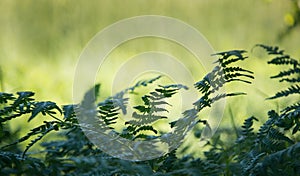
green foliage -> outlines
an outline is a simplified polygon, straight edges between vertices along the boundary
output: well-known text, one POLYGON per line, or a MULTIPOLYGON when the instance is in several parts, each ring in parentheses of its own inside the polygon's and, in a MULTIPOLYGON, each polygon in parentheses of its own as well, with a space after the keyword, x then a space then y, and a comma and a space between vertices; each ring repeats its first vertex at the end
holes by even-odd
MULTIPOLYGON (((238 146, 249 145, 246 151, 238 160, 243 169, 242 173, 245 175, 298 175, 300 172, 298 154, 294 153, 295 151, 299 150, 299 142, 296 140, 289 137, 289 129, 293 128, 292 135, 296 135, 299 130, 299 98, 296 103, 289 102, 291 103, 289 105, 278 113, 274 110, 270 110, 268 113, 269 118, 259 129, 257 133, 252 133, 253 116, 245 121, 242 139, 237 141, 238 146), (248 137, 246 141, 244 137, 248 137), (250 144, 247 142, 251 141, 250 144)), ((283 50, 281 50, 277 47, 272 47, 264 45, 256 45, 263 48, 267 51, 269 55, 274 56, 267 64, 282 65, 292 65, 292 68, 288 72, 284 71, 275 76, 270 77, 273 79, 277 78, 281 79, 280 82, 284 79, 292 80, 290 77, 296 76, 300 76, 296 71, 299 67, 299 62, 288 55, 285 55, 283 50)), ((292 84, 286 89, 277 93, 268 99, 273 99, 292 96, 294 94, 300 94, 298 81, 287 81, 292 84)))
MULTIPOLYGON (((215 63, 216 67, 193 86, 202 94, 196 102, 191 102, 192 108, 184 111, 179 119, 169 123, 172 132, 166 133, 160 131, 152 124, 169 118, 169 108, 171 104, 167 101, 183 89, 189 89, 184 85, 179 84, 173 85, 159 85, 147 94, 141 96, 142 104, 133 107, 132 119, 126 121, 121 132, 115 131, 115 126, 122 114, 126 114, 129 99, 126 95, 137 91, 140 86, 149 86, 161 76, 140 82, 98 103, 96 98, 100 92, 100 84, 92 88, 85 94, 82 103, 75 105, 67 105, 60 107, 53 102, 47 101, 35 101, 33 92, 0 93, 0 175, 300 175, 300 147, 299 143, 300 113, 300 101, 296 97, 296 102, 288 102, 281 111, 269 110, 268 115, 268 120, 257 129, 252 126, 261 119, 253 116, 246 119, 238 132, 238 137, 234 143, 226 143, 217 135, 212 138, 207 145, 210 149, 202 153, 204 157, 197 157, 187 153, 182 157, 178 157, 181 152, 174 145, 175 141, 183 141, 185 135, 199 123, 209 127, 208 122, 200 118, 200 114, 204 108, 210 108, 215 102, 228 97, 246 94, 242 92, 223 93, 219 91, 227 84, 234 82, 250 83, 253 78, 253 72, 234 64, 247 59, 246 50, 233 50, 216 54, 219 58, 215 63), (89 123, 79 125, 79 121, 93 122, 92 128, 100 128, 130 140, 145 140, 159 138, 170 146, 169 152, 159 158, 146 161, 133 162, 112 157, 100 150, 88 138, 82 131, 89 123), (43 116, 47 116, 49 120, 43 120, 43 123, 30 130, 26 135, 19 137, 10 130, 9 125, 15 118, 26 118, 29 124, 43 116), (61 138, 53 141, 47 140, 41 143, 37 155, 29 152, 32 146, 43 139, 46 135, 56 131, 61 138), (84 119, 87 114, 93 115, 94 119, 84 119), (27 141, 26 147, 22 148, 19 144, 27 141)), ((271 78, 290 84, 286 88, 267 99, 269 100, 293 97, 300 95, 299 77, 300 64, 298 60, 292 58, 277 47, 272 47, 264 45, 256 45, 266 50, 269 55, 273 57, 267 64, 289 66, 288 70, 284 70, 271 78)))
POLYGON ((218 63, 218 65, 200 81, 194 84, 195 86, 203 95, 198 101, 193 104, 197 107, 198 112, 206 106, 211 106, 212 103, 228 96, 243 95, 245 93, 235 93, 219 94, 211 98, 208 98, 212 95, 226 84, 235 81, 239 81, 247 83, 252 83, 242 77, 253 79, 254 77, 252 76, 253 72, 239 67, 229 66, 236 62, 244 60, 248 57, 242 55, 247 51, 241 50, 234 50, 232 51, 224 52, 213 54, 221 56, 216 63, 218 63))

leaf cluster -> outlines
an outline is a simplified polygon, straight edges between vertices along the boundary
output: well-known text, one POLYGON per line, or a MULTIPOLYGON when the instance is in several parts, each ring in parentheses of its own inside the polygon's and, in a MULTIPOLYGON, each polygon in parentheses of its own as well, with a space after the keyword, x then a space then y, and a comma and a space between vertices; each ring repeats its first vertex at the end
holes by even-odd
MULTIPOLYGON (((124 122, 122 132, 116 132, 115 127, 121 115, 127 114, 128 99, 127 94, 135 92, 142 86, 149 86, 160 78, 160 76, 149 80, 142 81, 98 103, 97 98, 100 91, 100 85, 96 85, 87 92, 80 104, 59 107, 56 103, 49 101, 35 101, 33 92, 0 93, 0 175, 300 175, 300 154, 299 133, 300 101, 296 97, 296 102, 291 102, 279 111, 269 109, 268 120, 257 129, 253 127, 261 118, 252 116, 246 119, 239 129, 238 137, 234 143, 227 144, 216 134, 208 143, 209 150, 203 152, 203 157, 198 157, 185 153, 184 157, 179 157, 182 151, 177 150, 177 143, 181 144, 186 134, 194 128, 197 123, 205 124, 205 128, 209 128, 210 124, 198 116, 204 108, 211 108, 214 103, 228 97, 246 94, 242 92, 233 92, 225 93, 221 91, 227 83, 237 82, 249 84, 254 77, 253 72, 239 66, 238 63, 248 58, 246 50, 233 50, 214 54, 218 57, 214 69, 193 85, 199 92, 200 98, 195 102, 191 102, 193 107, 183 112, 178 120, 170 122, 169 126, 173 131, 166 133, 155 128, 155 123, 169 119, 169 108, 173 107, 168 101, 180 91, 183 91, 189 87, 180 84, 170 85, 159 85, 147 94, 141 96, 142 104, 133 107, 132 119, 124 122), (111 156, 99 149, 89 139, 85 131, 88 127, 93 134, 93 129, 101 129, 105 132, 110 132, 117 136, 133 141, 146 141, 150 139, 158 139, 169 146, 169 152, 158 158, 145 161, 131 161, 119 159, 111 156), (9 124, 16 118, 27 118, 28 124, 42 118, 47 115, 51 120, 42 120, 41 124, 34 127, 26 134, 20 137, 16 136, 9 128, 9 124), (41 143, 37 153, 30 152, 31 147, 36 144, 48 134, 54 132, 63 138, 55 140, 47 140, 41 143), (28 141, 24 149, 19 144, 28 141)), ((289 83, 288 87, 278 92, 267 100, 287 98, 298 96, 300 91, 299 78, 300 65, 298 60, 286 54, 277 47, 260 45, 272 58, 267 64, 279 66, 289 66, 288 70, 283 70, 270 79, 277 79, 281 82, 289 83)))

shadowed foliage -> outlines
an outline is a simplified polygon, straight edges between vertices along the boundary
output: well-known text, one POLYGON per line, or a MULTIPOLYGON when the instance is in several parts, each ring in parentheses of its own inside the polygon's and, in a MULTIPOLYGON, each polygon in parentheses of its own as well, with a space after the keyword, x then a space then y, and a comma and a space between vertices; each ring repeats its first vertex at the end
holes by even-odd
MULTIPOLYGON (((159 131, 153 124, 163 120, 169 119, 168 107, 173 106, 167 101, 179 92, 192 87, 191 85, 183 85, 179 84, 152 86, 153 81, 159 80, 161 76, 148 80, 142 81, 98 103, 97 96, 101 93, 100 84, 88 90, 80 104, 59 106, 54 102, 48 101, 37 101, 34 97, 35 92, 0 93, 0 175, 300 175, 300 147, 299 143, 300 113, 300 102, 299 98, 300 90, 300 65, 299 60, 293 58, 277 47, 262 45, 256 45, 262 48, 273 58, 267 63, 279 66, 286 66, 276 75, 270 77, 276 79, 288 86, 267 100, 280 99, 293 97, 289 103, 282 104, 283 108, 279 111, 270 109, 268 113, 268 120, 257 129, 253 125, 263 118, 250 116, 239 129, 238 137, 234 142, 226 143, 217 135, 210 139, 208 144, 209 150, 204 151, 202 157, 196 157, 187 153, 180 158, 181 151, 177 151, 176 141, 182 142, 187 133, 199 123, 209 127, 208 122, 200 118, 203 108, 210 108, 218 100, 233 96, 246 95, 242 92, 235 92, 223 93, 219 91, 227 84, 238 82, 250 84, 252 79, 254 79, 253 72, 239 66, 239 62, 248 59, 246 50, 235 50, 222 52, 214 54, 218 57, 214 69, 193 85, 199 92, 199 99, 195 102, 191 102, 192 108, 184 111, 179 119, 168 124, 172 131, 167 133, 159 131), (146 161, 129 161, 115 158, 98 149, 82 132, 85 127, 95 128, 114 133, 116 135, 133 141, 153 139, 160 139, 169 146, 169 152, 158 158, 146 161), (122 132, 117 132, 114 127, 122 114, 126 114, 129 98, 125 95, 138 91, 141 86, 151 87, 152 91, 141 96, 142 104, 133 107, 132 119, 124 121, 122 132), (29 123, 33 123, 33 119, 43 118, 44 115, 48 117, 43 123, 34 127, 26 135, 14 133, 10 128, 12 121, 17 118, 26 118, 29 123), (40 141, 48 134, 54 132, 63 138, 40 141), (93 114, 93 119, 77 119, 77 115, 83 118, 82 114, 93 114), (30 149, 35 145, 39 145, 39 153, 32 153, 30 149), (83 120, 87 120, 86 125, 78 122, 83 120), (93 122, 93 126, 88 126, 89 122, 93 122), (25 148, 19 144, 26 143, 25 148)), ((233 133, 233 129, 227 133, 233 133)))

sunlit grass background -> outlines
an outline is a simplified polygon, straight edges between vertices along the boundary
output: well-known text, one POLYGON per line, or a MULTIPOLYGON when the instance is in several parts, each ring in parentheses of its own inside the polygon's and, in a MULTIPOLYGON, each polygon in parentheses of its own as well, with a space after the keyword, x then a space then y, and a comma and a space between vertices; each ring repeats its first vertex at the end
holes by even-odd
MULTIPOLYGON (((187 0, 183 1, 177 0, 104 0, 98 1, 94 0, 86 1, 80 0, 76 1, 66 0, 39 1, 29 0, 20 1, 0 0, 0 45, 1 91, 10 92, 29 90, 36 92, 36 99, 54 101, 60 104, 72 104, 72 89, 75 70, 79 56, 89 40, 98 32, 109 25, 126 18, 142 15, 161 15, 176 18, 185 22, 199 30, 207 39, 216 51, 222 51, 234 49, 245 49, 250 50, 255 44, 260 43, 272 45, 279 45, 294 57, 300 57, 299 39, 300 35, 298 28, 281 40, 278 40, 278 35, 288 24, 284 17, 291 11, 291 4, 286 0, 269 1, 263 0, 244 1, 228 0, 198 0, 187 0)), ((274 81, 269 82, 269 75, 279 70, 267 66, 263 57, 254 56, 252 60, 247 61, 244 66, 255 71, 256 78, 251 86, 239 85, 230 86, 234 90, 244 90, 250 95, 246 97, 234 98, 227 101, 227 106, 222 124, 231 129, 233 124, 230 118, 230 109, 234 115, 234 122, 237 126, 241 125, 243 119, 251 115, 266 117, 266 108, 277 108, 276 101, 269 102, 264 100, 282 87, 274 81)), ((169 52, 184 59, 192 56, 173 43, 166 41, 152 40, 146 39, 135 43, 130 43, 122 49, 111 55, 122 60, 144 51, 155 50, 169 52)), ((191 72, 196 73, 202 73, 190 64, 191 72)), ((104 92, 102 97, 108 96, 110 92, 104 92)), ((102 86, 107 85, 104 79, 102 86)), ((104 73, 109 76, 113 73, 104 73)), ((110 66, 114 68, 116 63, 110 66)), ((200 79, 204 75, 198 75, 200 79)))

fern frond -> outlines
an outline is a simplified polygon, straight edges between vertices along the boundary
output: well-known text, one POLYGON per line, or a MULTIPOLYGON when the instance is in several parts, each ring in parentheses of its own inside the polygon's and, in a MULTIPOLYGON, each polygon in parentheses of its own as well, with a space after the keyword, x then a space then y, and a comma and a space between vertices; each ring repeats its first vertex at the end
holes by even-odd
POLYGON ((117 118, 118 120, 119 110, 122 108, 119 106, 122 106, 127 103, 127 99, 122 99, 122 102, 119 101, 115 99, 106 99, 105 101, 98 103, 98 109, 99 115, 97 116, 105 122, 107 126, 108 125, 116 123, 117 118))
POLYGON ((284 78, 278 81, 280 82, 284 82, 295 83, 299 83, 300 81, 300 77, 296 78, 284 78))
POLYGON ((166 116, 162 116, 149 114, 139 114, 135 112, 133 112, 132 117, 136 119, 132 120, 130 120, 125 122, 125 124, 129 124, 137 126, 140 126, 153 123, 154 122, 161 119, 167 119, 167 117, 166 116))
POLYGON ((140 133, 136 135, 132 140, 135 140, 139 138, 144 139, 145 139, 149 140, 154 139, 158 137, 156 136, 149 135, 147 134, 140 133))
POLYGON ((133 120, 126 121, 124 125, 128 125, 126 131, 125 129, 125 133, 127 137, 134 136, 133 139, 140 138, 148 138, 147 135, 139 133, 139 132, 144 130, 153 131, 156 135, 157 131, 157 130, 150 126, 154 123, 162 119, 167 119, 167 116, 162 115, 161 113, 168 113, 167 109, 163 107, 160 107, 160 105, 166 105, 171 106, 170 104, 166 102, 166 98, 170 98, 171 97, 175 94, 181 89, 187 89, 187 87, 183 85, 179 84, 172 84, 174 85, 169 85, 163 86, 159 85, 155 90, 155 91, 150 92, 148 95, 144 95, 142 98, 144 105, 140 105, 133 107, 139 112, 133 112, 132 116, 133 120))
POLYGON ((240 67, 225 67, 224 70, 225 74, 227 72, 231 73, 229 72, 244 72, 252 74, 253 74, 255 73, 246 69, 244 69, 240 67))
POLYGON ((300 69, 298 61, 294 60, 290 61, 286 61, 289 62, 294 66, 294 67, 288 70, 281 71, 279 74, 272 76, 271 75, 271 79, 280 78, 279 82, 286 82, 295 83, 300 82, 300 69), (297 65, 298 63, 298 67, 297 65))
POLYGON ((27 151, 35 144, 42 139, 45 135, 54 130, 58 131, 56 130, 58 130, 58 126, 57 125, 53 125, 50 123, 47 123, 46 126, 48 126, 48 124, 50 124, 50 127, 45 129, 46 130, 43 130, 41 134, 33 140, 31 140, 29 144, 28 144, 23 152, 22 157, 24 157, 27 151))
POLYGON ((276 57, 274 58, 270 61, 268 61, 268 64, 281 65, 292 65, 296 67, 298 64, 299 66, 299 62, 296 60, 292 58, 288 55, 284 55, 282 56, 276 57))
POLYGON ((254 174, 252 170, 254 169, 259 162, 266 154, 264 153, 257 153, 256 151, 252 150, 251 152, 250 150, 249 156, 251 157, 247 158, 247 159, 245 163, 243 163, 246 160, 242 161, 243 170, 244 175, 250 175, 254 174))
POLYGON ((31 131, 24 136, 19 139, 15 142, 10 144, 3 147, 4 148, 23 142, 27 140, 33 136, 40 134, 40 136, 34 140, 30 142, 26 148, 25 153, 24 151, 23 156, 30 147, 37 142, 42 138, 48 133, 51 131, 56 130, 58 130, 59 126, 56 124, 60 124, 56 121, 51 121, 49 122, 45 121, 44 124, 30 130, 31 131))
MULTIPOLYGON (((1 117, 0 119, 0 123, 2 123, 10 120, 21 116, 24 114, 20 113, 15 113, 17 114, 8 115, 10 116, 1 117)), ((4 113, 9 112, 10 112, 14 109, 6 108, 4 113)))
POLYGON ((113 96, 109 97, 103 101, 98 103, 97 105, 99 109, 98 113, 99 112, 100 113, 99 118, 103 119, 106 124, 108 125, 116 123, 117 118, 118 120, 119 110, 121 110, 124 115, 127 114, 127 105, 129 98, 124 98, 124 95, 130 91, 131 93, 134 92, 135 89, 142 86, 147 86, 152 83, 156 81, 161 78, 161 76, 157 76, 157 77, 147 80, 137 82, 135 85, 124 90, 119 92, 113 96))
POLYGON ((0 92, 0 104, 4 104, 8 102, 9 101, 15 100, 16 99, 13 94, 10 93, 0 92))
POLYGON ((217 62, 223 67, 225 67, 230 64, 240 60, 245 60, 243 59, 249 58, 242 55, 248 51, 242 50, 232 50, 230 51, 221 52, 214 54, 211 55, 213 56, 217 55, 221 56, 218 60, 217 62), (229 59, 230 58, 232 59, 229 59))
POLYGON ((132 92, 134 92, 135 89, 141 86, 148 86, 148 84, 150 84, 158 80, 163 76, 160 75, 156 77, 148 80, 139 81, 133 86, 124 90, 125 91, 127 92, 129 90, 132 92))
POLYGON ((266 50, 269 55, 283 55, 284 51, 285 50, 279 50, 279 47, 278 46, 274 46, 273 48, 273 46, 269 46, 262 44, 258 44, 253 47, 260 47, 266 50))
POLYGON ((280 132, 276 129, 274 128, 270 128, 270 129, 268 133, 268 138, 269 138, 273 140, 278 140, 285 141, 291 144, 294 144, 294 141, 293 141, 289 138, 284 135, 284 134, 280 132))
POLYGON ((300 94, 300 85, 296 85, 298 84, 294 85, 291 85, 287 90, 283 90, 279 92, 278 92, 273 96, 266 99, 274 99, 282 97, 286 97, 292 94, 300 94))
MULTIPOLYGON (((203 93, 207 92, 210 88, 211 87, 210 84, 210 78, 209 80, 208 76, 205 76, 201 81, 197 82, 194 84, 195 88, 196 88, 202 93, 203 93)), ((222 83, 223 84, 225 81, 222 83)))
POLYGON ((29 117, 28 122, 30 121, 40 113, 45 116, 45 115, 49 115, 53 117, 57 120, 58 120, 57 118, 52 115, 52 114, 56 114, 56 112, 52 110, 56 110, 61 114, 62 114, 62 110, 56 105, 56 103, 50 101, 46 101, 44 102, 37 102, 33 103, 32 115, 29 117))
POLYGON ((77 122, 75 121, 77 121, 76 116, 75 109, 79 108, 78 107, 78 105, 64 105, 63 108, 62 108, 65 121, 77 122))
POLYGON ((24 91, 26 92, 17 92, 18 96, 19 95, 17 99, 16 99, 12 105, 12 107, 16 107, 20 105, 21 104, 28 102, 35 100, 34 99, 30 97, 34 96, 34 93, 29 91, 24 91))
MULTIPOLYGON (((225 74, 225 80, 226 78, 229 82, 229 80, 235 80, 232 78, 241 77, 247 77, 253 79, 254 79, 254 76, 252 75, 237 73, 233 73, 231 74, 225 74)), ((250 83, 252 82, 243 80, 241 81, 250 82, 250 83)), ((237 80, 241 80, 239 79, 234 79, 237 80)))
POLYGON ((253 129, 252 125, 253 127, 253 122, 254 120, 257 121, 259 120, 255 117, 253 116, 251 117, 246 119, 243 124, 242 129, 242 135, 248 137, 248 136, 252 136, 254 133, 253 134, 253 129))
POLYGON ((184 85, 180 84, 171 84, 169 85, 164 85, 166 86, 159 85, 159 87, 161 87, 165 89, 173 88, 174 90, 178 90, 183 89, 188 90, 188 87, 184 85))
POLYGON ((258 138, 259 139, 260 139, 264 137, 264 135, 265 137, 271 127, 275 125, 273 124, 280 118, 278 114, 279 113, 277 113, 273 110, 272 110, 268 112, 269 119, 260 127, 258 133, 257 132, 258 138))
POLYGON ((193 105, 197 107, 196 109, 199 111, 206 107, 209 107, 215 102, 226 97, 237 96, 242 95, 246 95, 246 93, 238 92, 234 93, 229 93, 223 94, 219 94, 214 97, 210 98, 208 98, 208 94, 206 94, 200 98, 200 99, 193 103, 193 105))
POLYGON ((156 130, 151 126, 143 126, 135 130, 135 133, 137 133, 141 131, 151 131, 155 133, 156 134, 159 132, 156 130))
POLYGON ((283 118, 273 110, 270 110, 268 114, 270 119, 261 126, 257 135, 256 144, 260 151, 263 151, 269 153, 280 150, 286 147, 286 145, 290 145, 294 143, 295 142, 286 136, 276 128, 276 124, 278 127, 278 122, 283 118))
POLYGON ((300 172, 299 166, 300 148, 300 143, 297 143, 284 149, 271 154, 263 158, 256 166, 253 170, 253 172, 259 173, 262 175, 274 175, 278 174, 283 175, 289 173, 287 174, 294 175, 298 175, 300 172), (285 168, 284 170, 282 169, 285 168))
POLYGON ((288 130, 294 126, 295 126, 292 132, 292 134, 294 134, 299 130, 300 124, 299 120, 300 112, 300 104, 299 102, 289 106, 282 110, 281 111, 280 119, 278 119, 277 123, 276 121, 276 125, 279 127, 284 128, 284 130, 288 130))
POLYGON ((254 79, 253 72, 243 68, 234 66, 227 66, 237 61, 246 59, 247 57, 243 55, 247 51, 243 50, 233 50, 231 51, 224 52, 213 54, 221 57, 217 60, 218 65, 200 81, 196 82, 194 85, 194 87, 204 94, 200 99, 193 104, 197 107, 198 111, 199 111, 205 107, 211 106, 211 104, 220 99, 231 96, 242 95, 242 93, 224 94, 218 95, 210 99, 211 94, 215 93, 217 91, 226 84, 231 82, 235 82, 240 81, 238 82, 252 83, 244 78, 254 79))
POLYGON ((32 100, 35 100, 31 97, 35 94, 32 92, 26 91, 28 92, 17 92, 18 96, 18 98, 15 98, 13 94, 1 93, 0 98, 3 103, 7 103, 9 101, 13 101, 13 103, 7 106, 6 106, 2 109, 0 109, 0 123, 11 120, 11 119, 19 117, 23 115, 31 112, 32 105, 34 101, 32 100))
POLYGON ((240 92, 234 92, 236 93, 232 93, 220 94, 210 99, 211 104, 221 99, 226 97, 237 96, 242 95, 246 95, 246 93, 240 92))
POLYGON ((289 106, 288 106, 282 110, 280 111, 284 114, 285 114, 291 111, 295 111, 296 109, 296 111, 300 110, 300 102, 293 104, 289 106))
POLYGON ((242 129, 241 135, 239 137, 236 141, 236 145, 234 146, 236 149, 237 161, 239 161, 242 166, 247 167, 250 163, 250 162, 249 158, 253 158, 251 157, 253 156, 248 154, 252 154, 248 152, 254 150, 255 140, 257 136, 255 132, 253 132, 253 122, 259 120, 255 117, 253 116, 246 119, 243 124, 242 129), (245 166, 245 163, 247 163, 247 166, 245 166))

